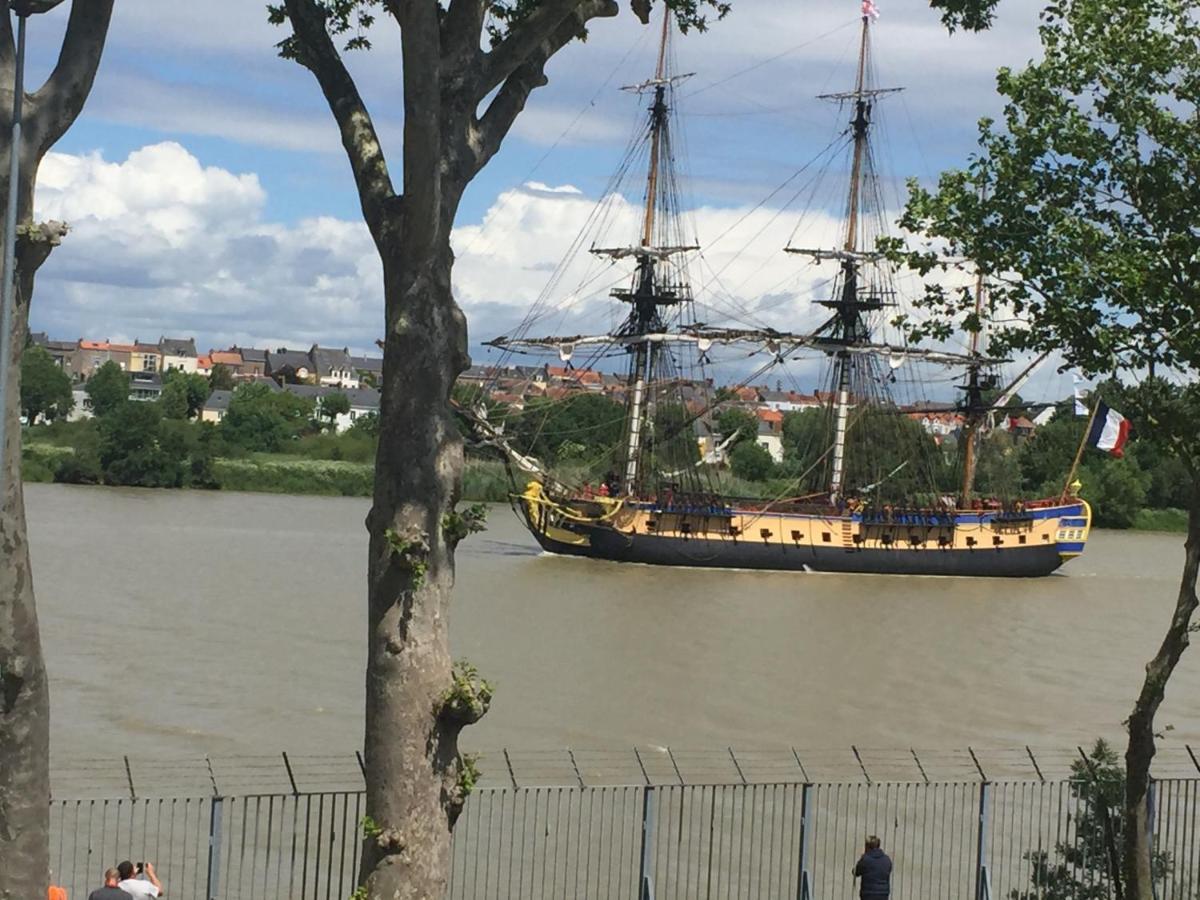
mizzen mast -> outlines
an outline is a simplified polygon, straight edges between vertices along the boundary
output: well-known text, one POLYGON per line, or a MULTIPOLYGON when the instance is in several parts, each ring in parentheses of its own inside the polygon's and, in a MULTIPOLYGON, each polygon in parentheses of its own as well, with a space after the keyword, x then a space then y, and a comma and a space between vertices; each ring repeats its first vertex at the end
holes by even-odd
MULTIPOLYGON (((963 478, 959 499, 959 508, 967 508, 971 502, 977 467, 977 447, 981 422, 989 406, 984 401, 983 392, 995 387, 995 379, 981 376, 982 363, 980 359, 980 333, 977 329, 971 331, 969 354, 972 361, 968 367, 967 382, 960 388, 965 391, 964 404, 966 426, 963 437, 964 442, 962 472, 963 478)), ((982 321, 986 283, 981 270, 977 275, 975 289, 975 315, 977 323, 982 321)))

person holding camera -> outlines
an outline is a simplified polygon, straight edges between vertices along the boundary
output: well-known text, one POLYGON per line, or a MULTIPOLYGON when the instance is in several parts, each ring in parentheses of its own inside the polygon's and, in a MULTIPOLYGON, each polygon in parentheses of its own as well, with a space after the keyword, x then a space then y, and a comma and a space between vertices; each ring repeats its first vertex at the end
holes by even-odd
POLYGON ((120 877, 117 868, 110 868, 105 871, 104 886, 93 891, 89 895, 88 900, 132 900, 131 895, 118 887, 120 877))
POLYGON ((131 861, 125 860, 116 867, 120 877, 119 888, 132 896, 133 900, 153 899, 162 896, 165 892, 161 883, 156 875, 153 864, 139 862, 136 867, 131 861))
POLYGON ((892 871, 892 860, 881 850, 881 841, 877 836, 871 835, 866 839, 864 852, 853 869, 853 877, 861 878, 860 895, 861 900, 886 900, 890 895, 890 878, 892 871))

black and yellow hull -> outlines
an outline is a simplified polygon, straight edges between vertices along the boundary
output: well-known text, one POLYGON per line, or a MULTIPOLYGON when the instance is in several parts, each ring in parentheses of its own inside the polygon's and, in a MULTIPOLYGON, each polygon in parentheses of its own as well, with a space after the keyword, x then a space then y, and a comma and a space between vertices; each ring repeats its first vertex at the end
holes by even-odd
POLYGON ((665 509, 642 503, 579 502, 571 504, 554 503, 539 495, 518 497, 518 508, 539 545, 551 553, 653 565, 817 572, 988 577, 1036 577, 1049 575, 1083 551, 1090 528, 1091 510, 1083 500, 1039 504, 1020 512, 962 510, 932 515, 902 515, 884 520, 859 513, 764 512, 752 509, 691 510, 665 509))

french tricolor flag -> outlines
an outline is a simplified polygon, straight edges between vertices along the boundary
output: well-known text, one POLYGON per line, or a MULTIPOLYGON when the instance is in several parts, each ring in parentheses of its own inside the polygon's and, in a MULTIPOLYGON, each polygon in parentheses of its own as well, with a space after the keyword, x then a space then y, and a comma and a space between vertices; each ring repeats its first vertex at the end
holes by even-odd
POLYGON ((1096 412, 1093 417, 1087 440, 1088 445, 1107 452, 1116 457, 1121 457, 1129 435, 1130 423, 1124 416, 1108 407, 1104 402, 1098 400, 1096 412))

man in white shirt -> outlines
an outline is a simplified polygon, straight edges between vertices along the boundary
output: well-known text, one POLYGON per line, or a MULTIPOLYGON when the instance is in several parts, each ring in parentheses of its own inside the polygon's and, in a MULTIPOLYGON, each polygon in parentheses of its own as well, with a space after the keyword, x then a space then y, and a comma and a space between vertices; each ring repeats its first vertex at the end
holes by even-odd
POLYGON ((136 874, 137 870, 131 861, 126 860, 120 863, 117 868, 120 879, 118 888, 128 893, 136 900, 152 900, 161 896, 165 893, 161 883, 156 876, 154 866, 150 863, 139 864, 137 868, 142 870, 140 875, 136 874))

